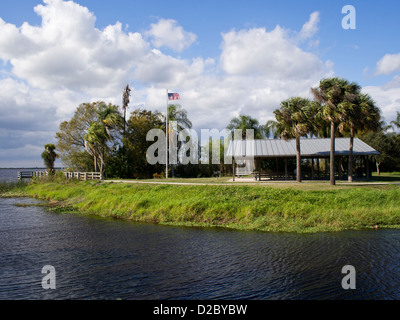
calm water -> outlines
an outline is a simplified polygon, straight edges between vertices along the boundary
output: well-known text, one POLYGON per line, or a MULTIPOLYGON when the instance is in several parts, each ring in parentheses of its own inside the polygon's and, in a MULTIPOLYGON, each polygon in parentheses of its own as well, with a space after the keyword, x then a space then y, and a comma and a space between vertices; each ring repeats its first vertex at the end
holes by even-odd
MULTIPOLYGON (((20 171, 25 171, 25 169, 6 169, 0 168, 0 182, 4 182, 5 181, 9 182, 13 182, 17 181, 18 173, 20 171)), ((27 170, 28 172, 28 169, 27 170)))
POLYGON ((222 229, 186 228, 141 224, 67 214, 48 213, 39 207, 16 207, 16 203, 37 203, 31 199, 0 199, 0 299, 237 299, 400 299, 400 231, 388 230, 330 233, 307 235, 231 231, 222 229), (357 272, 357 290, 344 291, 341 286, 342 267, 347 264, 353 265, 357 272), (56 289, 48 291, 41 288, 42 275, 41 270, 44 265, 53 265, 56 271, 56 289))
MULTIPOLYGON (((46 169, 44 168, 22 168, 8 169, 0 168, 0 182, 16 182, 17 180, 19 170, 20 171, 42 171, 46 169)), ((57 167, 56 170, 58 169, 57 167)))

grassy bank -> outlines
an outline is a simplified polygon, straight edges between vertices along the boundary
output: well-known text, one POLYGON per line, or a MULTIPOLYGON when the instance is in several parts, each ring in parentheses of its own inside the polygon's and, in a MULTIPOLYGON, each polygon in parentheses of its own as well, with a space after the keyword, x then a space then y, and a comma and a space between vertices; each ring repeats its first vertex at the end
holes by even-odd
POLYGON ((73 209, 77 212, 144 222, 192 226, 220 226, 245 230, 300 232, 334 231, 352 229, 372 228, 377 224, 381 227, 400 227, 400 186, 329 187, 326 183, 323 190, 317 185, 294 188, 287 187, 283 188, 252 185, 167 185, 97 182, 49 181, 44 183, 34 183, 19 188, 18 194, 49 200, 61 207, 73 209))
POLYGON ((4 182, 0 181, 0 196, 7 197, 16 197, 23 196, 25 193, 25 189, 28 184, 27 182, 4 182))

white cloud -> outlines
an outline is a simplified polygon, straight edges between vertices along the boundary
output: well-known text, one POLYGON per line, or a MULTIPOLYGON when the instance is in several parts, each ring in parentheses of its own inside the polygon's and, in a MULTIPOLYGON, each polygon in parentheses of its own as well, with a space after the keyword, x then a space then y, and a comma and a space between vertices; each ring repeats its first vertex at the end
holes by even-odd
MULTIPOLYGON (((385 122, 389 123, 396 118, 397 114, 396 112, 400 110, 400 75, 396 74, 393 79, 386 83, 382 85, 378 86, 368 86, 363 88, 375 101, 382 111, 384 118, 385 122)), ((382 75, 389 75, 396 72, 400 72, 400 53, 396 54, 387 54, 377 62, 375 76, 382 75)), ((368 71, 368 67, 364 70, 368 71)))
POLYGON ((400 77, 396 76, 392 81, 387 84, 380 86, 367 86, 362 89, 371 96, 375 101, 377 105, 382 111, 384 118, 385 122, 389 123, 390 121, 395 120, 396 116, 396 111, 400 111, 400 94, 399 96, 400 88, 400 77))
POLYGON ((298 36, 300 40, 304 40, 312 38, 317 32, 319 28, 318 27, 319 22, 320 20, 320 16, 319 12, 315 11, 310 15, 310 19, 303 26, 298 36))
POLYGON ((190 32, 185 31, 175 20, 171 19, 161 19, 155 24, 151 24, 150 30, 146 32, 146 35, 151 38, 151 42, 156 48, 167 47, 172 49, 177 52, 180 52, 189 47, 196 41, 197 37, 196 35, 190 32))
POLYGON ((136 64, 151 50, 148 44, 139 33, 127 33, 122 30, 122 25, 118 22, 101 30, 95 28, 95 16, 86 8, 71 1, 51 0, 45 0, 43 5, 36 6, 35 11, 42 19, 42 24, 38 27, 25 23, 19 28, 0 20, 0 34, 2 34, 0 42, 0 59, 11 62, 13 75, 25 80, 33 87, 43 89, 66 88, 95 95, 100 92, 109 94, 118 88, 123 87, 136 64))
POLYGON ((222 69, 229 74, 234 75, 262 75, 276 79, 307 79, 318 73, 324 72, 326 67, 322 61, 314 54, 304 51, 296 45, 294 40, 289 38, 287 31, 278 26, 273 30, 268 32, 263 28, 256 28, 248 30, 232 31, 222 34, 223 40, 220 64, 222 69))
POLYGON ((376 75, 383 75, 381 74, 387 75, 400 71, 400 53, 396 54, 386 54, 382 59, 378 61, 376 68, 376 75))

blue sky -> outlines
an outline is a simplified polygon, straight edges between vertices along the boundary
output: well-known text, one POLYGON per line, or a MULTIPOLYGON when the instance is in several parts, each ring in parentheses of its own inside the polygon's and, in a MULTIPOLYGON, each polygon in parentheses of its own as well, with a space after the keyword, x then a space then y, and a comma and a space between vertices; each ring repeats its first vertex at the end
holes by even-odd
POLYGON ((310 87, 315 86, 322 77, 337 76, 358 82, 376 101, 388 122, 394 119, 396 111, 400 111, 400 45, 398 39, 400 1, 275 1, 258 0, 178 1, 122 1, 76 0, 72 2, 57 0, 0 0, 0 113, 0 167, 37 166, 42 164, 40 154, 45 143, 55 142, 54 136, 61 121, 69 120, 80 103, 100 100, 120 104, 122 90, 128 82, 134 90, 130 110, 140 107, 152 110, 163 110, 165 88, 179 92, 182 98, 181 104, 187 110, 196 129, 223 129, 231 118, 240 114, 250 114, 262 123, 273 118, 273 111, 281 101, 294 95, 308 96, 310 87), (356 30, 342 29, 342 8, 346 5, 353 5, 356 10, 356 30))

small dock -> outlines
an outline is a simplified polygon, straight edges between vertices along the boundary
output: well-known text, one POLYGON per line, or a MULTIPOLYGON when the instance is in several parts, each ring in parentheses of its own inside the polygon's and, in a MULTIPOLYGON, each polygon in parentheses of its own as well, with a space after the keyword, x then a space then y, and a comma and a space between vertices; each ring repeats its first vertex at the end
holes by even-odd
POLYGON ((48 176, 48 172, 46 171, 21 171, 19 172, 18 173, 18 181, 22 181, 24 179, 31 179, 35 177, 41 177, 48 176))

